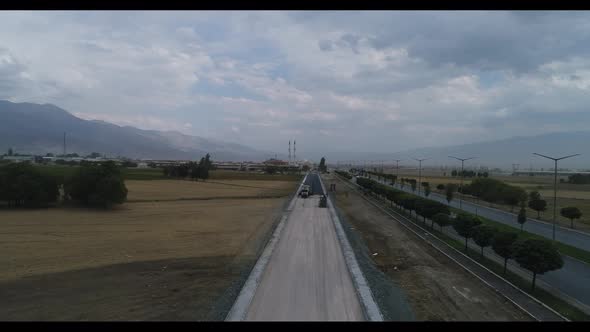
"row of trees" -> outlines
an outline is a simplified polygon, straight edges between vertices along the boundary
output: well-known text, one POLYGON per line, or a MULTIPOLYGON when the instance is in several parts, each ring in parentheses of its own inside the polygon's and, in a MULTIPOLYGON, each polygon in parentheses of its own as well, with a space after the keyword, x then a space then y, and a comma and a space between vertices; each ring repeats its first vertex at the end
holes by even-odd
POLYGON ((357 178, 357 184, 374 194, 384 197, 402 209, 413 211, 424 218, 424 222, 430 218, 432 229, 435 222, 440 228, 442 233, 445 226, 452 225, 455 232, 465 239, 465 251, 468 251, 468 242, 471 238, 481 249, 481 256, 484 257, 484 248, 491 246, 493 251, 504 259, 504 274, 509 259, 513 259, 522 267, 533 272, 532 289, 535 290, 536 275, 563 268, 563 259, 554 245, 549 240, 534 238, 526 238, 520 239, 517 233, 506 231, 501 231, 489 225, 482 223, 481 219, 469 213, 459 213, 455 218, 451 218, 448 206, 391 188, 367 178, 357 178))
POLYGON ((210 159, 210 155, 206 153, 206 156, 201 158, 199 162, 190 162, 186 164, 166 166, 163 169, 164 176, 184 179, 188 177, 193 180, 201 179, 204 181, 209 178, 209 172, 212 167, 212 162, 210 159))
POLYGON ((477 172, 469 170, 457 171, 459 170, 454 170, 451 172, 451 176, 454 177, 462 177, 460 176, 467 177, 482 177, 487 178, 489 174, 487 173, 489 172, 477 172))
POLYGON ((574 174, 568 176, 568 183, 575 184, 590 184, 590 174, 574 174))
POLYGON ((94 206, 107 208, 125 202, 127 195, 127 190, 119 167, 114 162, 110 161, 99 164, 85 164, 78 168, 74 174, 69 177, 60 179, 56 177, 39 172, 39 169, 27 163, 20 163, 10 164, 0 167, 0 201, 6 202, 9 207, 46 207, 53 203, 56 203, 59 197, 59 187, 63 186, 64 200, 87 206, 94 206))
MULTIPOLYGON (((490 203, 503 203, 511 206, 511 212, 514 212, 514 207, 520 206, 516 220, 521 225, 521 232, 527 220, 526 210, 526 206, 537 212, 537 218, 541 218, 541 212, 546 211, 547 207, 547 201, 543 199, 538 191, 532 191, 528 193, 520 187, 511 185, 499 180, 487 178, 479 178, 473 180, 470 184, 466 184, 461 187, 455 184, 450 183, 445 185, 441 184, 437 185, 437 189, 444 192, 446 199, 449 204, 454 198, 454 193, 457 192, 475 197, 478 203, 480 199, 490 203)), ((583 214, 577 207, 570 206, 559 209, 561 216, 570 220, 570 227, 574 228, 573 222, 577 219, 581 218, 583 214)), ((400 185, 403 189, 405 184, 409 184, 414 193, 418 185, 416 179, 410 178, 400 178, 400 185)), ((430 186, 428 182, 422 182, 425 196, 428 197, 430 193, 430 186)), ((383 178, 393 175, 374 172, 366 172, 379 178, 383 178)), ((391 184, 395 184, 395 179, 391 184)))
POLYGON ((336 173, 341 176, 345 177, 347 179, 352 179, 353 176, 348 172, 339 170, 335 170, 335 174, 336 173))

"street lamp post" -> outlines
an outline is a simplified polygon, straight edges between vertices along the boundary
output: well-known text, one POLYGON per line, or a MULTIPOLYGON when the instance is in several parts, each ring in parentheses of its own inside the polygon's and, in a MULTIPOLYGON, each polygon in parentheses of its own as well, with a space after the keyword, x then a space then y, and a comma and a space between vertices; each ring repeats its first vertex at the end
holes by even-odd
POLYGON ((419 161, 419 171, 418 188, 418 195, 420 196, 421 179, 421 162, 428 159, 429 158, 419 159, 413 158, 414 160, 419 161))
POLYGON ((471 160, 469 159, 473 159, 476 157, 464 158, 460 158, 452 156, 448 156, 451 158, 453 158, 461 161, 462 165, 461 172, 461 178, 460 187, 461 189, 459 203, 460 201, 460 209, 462 209, 462 200, 463 192, 462 194, 463 189, 462 186, 463 188, 464 169, 464 161, 471 160))
POLYGON ((576 156, 578 156, 581 154, 577 154, 566 156, 559 158, 555 158, 547 156, 537 153, 532 153, 535 155, 543 157, 554 161, 554 198, 553 219, 553 223, 552 238, 554 242, 555 240, 556 226, 556 205, 557 185, 557 161, 568 158, 576 156))
POLYGON ((403 160, 400 159, 398 159, 393 161, 396 161, 396 182, 399 181, 400 181, 399 176, 399 162, 403 160))

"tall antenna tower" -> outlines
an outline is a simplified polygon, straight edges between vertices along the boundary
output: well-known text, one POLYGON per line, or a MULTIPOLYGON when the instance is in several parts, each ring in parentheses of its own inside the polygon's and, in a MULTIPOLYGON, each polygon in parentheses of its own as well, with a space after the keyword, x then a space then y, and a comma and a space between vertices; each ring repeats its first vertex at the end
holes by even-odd
POLYGON ((66 152, 66 132, 64 132, 63 139, 63 154, 65 158, 66 152))
POLYGON ((298 160, 296 158, 296 142, 294 139, 293 150, 293 157, 294 161, 298 160))
POLYGON ((289 163, 291 163, 291 142, 289 139, 289 163))

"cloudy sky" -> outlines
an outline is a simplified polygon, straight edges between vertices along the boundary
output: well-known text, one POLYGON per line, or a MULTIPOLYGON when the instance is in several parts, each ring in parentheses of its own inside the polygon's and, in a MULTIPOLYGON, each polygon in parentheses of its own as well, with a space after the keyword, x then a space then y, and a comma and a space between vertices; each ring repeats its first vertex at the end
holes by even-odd
POLYGON ((69 12, 0 12, 0 99, 56 104, 80 117, 149 129, 169 130, 241 143, 258 148, 281 151, 289 139, 297 139, 298 146, 314 149, 365 150, 377 152, 396 151, 425 146, 437 146, 570 130, 586 130, 590 117, 590 14, 583 12, 407 12, 326 12, 249 12, 245 11, 201 12, 69 12))

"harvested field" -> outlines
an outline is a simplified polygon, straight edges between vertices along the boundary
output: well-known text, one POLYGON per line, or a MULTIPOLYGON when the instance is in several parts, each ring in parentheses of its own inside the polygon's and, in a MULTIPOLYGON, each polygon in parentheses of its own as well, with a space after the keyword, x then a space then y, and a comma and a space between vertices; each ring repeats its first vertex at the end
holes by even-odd
POLYGON ((377 267, 402 288, 406 295, 417 320, 456 321, 495 321, 532 320, 529 316, 443 255, 423 242, 382 212, 371 205, 357 194, 331 175, 326 175, 326 181, 339 183, 336 195, 336 206, 361 236, 367 245, 371 253, 378 253, 372 258, 377 267))
POLYGON ((226 197, 230 198, 245 197, 270 197, 283 196, 288 195, 296 189, 296 183, 292 181, 263 181, 233 180, 215 180, 203 182, 179 180, 137 181, 130 180, 125 182, 129 191, 128 196, 128 202, 147 201, 159 201, 189 199, 220 198, 226 197))
MULTIPOLYGON (((153 187, 139 181, 127 181, 131 196, 153 199, 180 197, 172 194, 172 188, 179 188, 183 195, 198 187, 200 197, 213 196, 214 200, 147 202, 127 203, 111 211, 76 208, 35 210, 0 210, 0 244, 2 252, 0 259, 0 297, 2 301, 1 320, 220 320, 229 308, 238 291, 244 276, 255 261, 282 210, 287 198, 227 199, 222 196, 247 196, 260 189, 231 186, 221 186, 232 190, 218 190, 210 183, 204 190, 201 182, 164 181, 144 181, 153 184, 162 183, 160 193, 153 187)), ((294 182, 272 183, 271 190, 282 186, 285 194, 295 186, 294 182)), ((264 186, 256 181, 249 181, 252 186, 264 186)))

